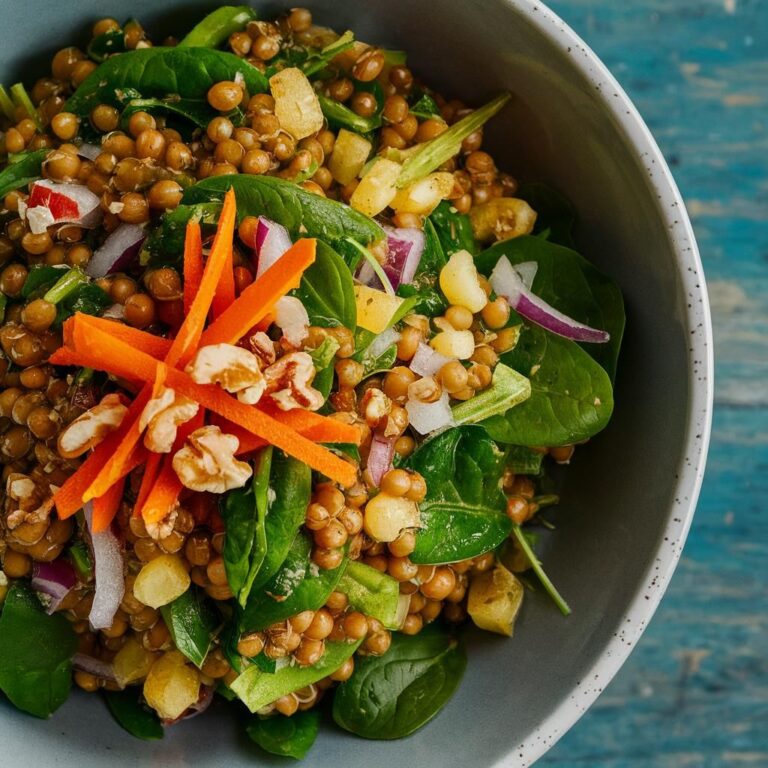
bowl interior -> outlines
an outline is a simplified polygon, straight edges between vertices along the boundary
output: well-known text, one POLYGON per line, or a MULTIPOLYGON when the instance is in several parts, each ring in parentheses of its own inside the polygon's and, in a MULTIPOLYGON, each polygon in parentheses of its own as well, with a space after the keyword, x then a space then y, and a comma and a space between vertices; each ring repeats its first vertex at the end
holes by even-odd
MULTIPOLYGON (((543 557, 548 573, 572 605, 574 615, 564 620, 542 592, 527 595, 514 640, 474 636, 467 675, 455 699, 432 724, 410 739, 394 743, 362 742, 331 728, 325 730, 308 763, 336 768, 362 755, 368 768, 405 764, 440 766, 526 765, 555 740, 606 684, 651 615, 680 549, 697 489, 707 430, 707 318, 704 291, 685 216, 654 146, 632 109, 587 49, 546 10, 534 2, 421 0, 337 2, 307 2, 319 23, 355 30, 359 38, 406 50, 414 72, 443 93, 477 105, 504 88, 516 94, 512 104, 492 125, 485 142, 507 170, 523 179, 551 181, 575 203, 580 217, 578 240, 581 251, 620 284, 626 297, 628 324, 616 390, 616 413, 608 429, 579 452, 564 478, 563 503, 557 515, 558 532, 546 537, 543 557)), ((56 766, 146 765, 245 766, 257 755, 240 734, 239 725, 221 707, 203 719, 172 729, 162 743, 138 744, 114 725, 99 701, 77 694, 50 723, 36 722, 0 702, 0 738, 7 752, 56 766)), ((212 3, 135 0, 129 7, 117 0, 82 0, 72 7, 48 0, 26 0, 23 13, 6 14, 1 32, 0 69, 4 81, 41 75, 56 47, 86 40, 90 22, 105 15, 137 16, 158 40, 162 32, 186 30, 212 3), (40 20, 44 23, 49 51, 40 51, 40 20)), ((264 16, 285 6, 263 6, 264 16)))

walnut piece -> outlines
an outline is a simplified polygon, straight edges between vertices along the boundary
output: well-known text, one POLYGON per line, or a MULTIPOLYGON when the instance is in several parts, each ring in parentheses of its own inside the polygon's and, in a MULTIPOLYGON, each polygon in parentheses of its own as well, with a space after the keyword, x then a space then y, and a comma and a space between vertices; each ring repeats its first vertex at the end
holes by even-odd
POLYGON ((184 446, 174 455, 172 464, 175 472, 184 486, 195 491, 206 491, 214 493, 223 493, 234 488, 243 487, 252 474, 251 468, 247 463, 236 460, 235 454, 239 446, 239 441, 235 436, 222 433, 218 426, 205 426, 193 432, 188 438, 184 446))
POLYGON ((314 411, 320 408, 324 402, 324 397, 319 391, 311 387, 315 374, 314 362, 307 352, 292 352, 284 356, 268 367, 264 373, 267 385, 267 391, 271 398, 280 409, 285 411, 300 408, 314 411))
POLYGON ((293 347, 299 348, 308 335, 309 319, 307 311, 303 304, 298 298, 290 296, 284 296, 277 301, 274 307, 274 322, 282 331, 284 339, 293 347))
POLYGON ((216 383, 229 392, 237 395, 239 400, 247 404, 257 404, 267 387, 260 366, 259 358, 251 352, 241 347, 229 344, 223 343, 201 347, 185 369, 197 384, 209 384, 216 383))
POLYGON ((71 459, 80 456, 90 449, 97 445, 120 426, 128 409, 121 401, 117 394, 108 394, 102 398, 99 404, 82 414, 73 421, 60 433, 57 445, 60 456, 65 459, 71 459))
POLYGON ((274 343, 264 331, 258 331, 242 339, 239 345, 255 354, 259 360, 262 368, 269 366, 276 361, 276 352, 274 343))
POLYGON ((190 420, 196 415, 199 409, 199 404, 192 400, 177 393, 171 388, 163 387, 159 396, 149 400, 142 412, 139 423, 140 430, 145 430, 144 439, 144 446, 155 453, 170 453, 176 439, 178 427, 190 420))
POLYGON ((392 401, 382 390, 372 387, 367 389, 360 402, 359 409, 367 424, 371 429, 375 429, 390 413, 392 409, 392 401))
POLYGON ((6 482, 6 503, 8 511, 6 518, 6 526, 10 532, 24 524, 36 525, 47 520, 53 505, 52 496, 48 493, 30 477, 24 474, 14 472, 9 475, 6 482))

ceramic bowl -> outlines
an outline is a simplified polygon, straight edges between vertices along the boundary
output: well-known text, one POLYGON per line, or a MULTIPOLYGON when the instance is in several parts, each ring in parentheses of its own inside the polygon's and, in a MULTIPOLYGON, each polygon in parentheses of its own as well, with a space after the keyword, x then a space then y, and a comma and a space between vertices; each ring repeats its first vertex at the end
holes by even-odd
MULTIPOLYGON (((406 50, 412 69, 443 93, 477 104, 507 88, 516 98, 487 131, 487 145, 505 168, 520 178, 553 182, 571 198, 579 212, 578 244, 583 253, 619 283, 627 300, 627 330, 616 389, 616 413, 607 430, 578 452, 566 476, 556 533, 546 536, 543 556, 548 572, 573 607, 573 616, 564 619, 542 592, 528 594, 513 640, 483 635, 471 641, 468 671, 457 695, 435 721, 411 738, 396 742, 364 742, 328 726, 306 762, 315 767, 417 765, 421 768, 524 766, 534 762, 580 717, 619 669, 651 618, 676 565, 691 520, 703 472, 709 432, 712 389, 712 337, 702 268, 685 207, 657 146, 631 102, 593 52, 562 21, 537 0, 309 0, 316 19, 341 30, 351 27, 361 39, 406 50)), ((134 740, 114 725, 99 699, 76 694, 49 723, 27 717, 0 702, 0 760, 56 768, 216 767, 239 768, 253 764, 285 764, 258 753, 242 736, 240 725, 222 709, 170 730, 163 741, 149 744, 134 740)), ((0 72, 6 85, 23 76, 27 82, 43 73, 57 47, 86 41, 91 23, 100 16, 138 17, 158 40, 168 31, 183 32, 215 4, 198 0, 78 0, 77 4, 42 0, 10 0, 0 28, 0 72)), ((265 17, 287 4, 261 6, 265 17)))

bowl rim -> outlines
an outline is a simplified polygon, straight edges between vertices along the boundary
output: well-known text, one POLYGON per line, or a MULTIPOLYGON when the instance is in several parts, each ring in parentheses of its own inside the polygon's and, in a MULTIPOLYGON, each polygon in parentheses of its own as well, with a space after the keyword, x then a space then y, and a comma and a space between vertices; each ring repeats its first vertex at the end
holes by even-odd
POLYGON ((594 85, 602 102, 644 165, 647 182, 657 193, 659 214, 666 225, 681 286, 691 297, 685 313, 686 328, 689 332, 688 366, 689 370, 687 421, 682 460, 676 474, 675 495, 655 556, 622 616, 619 629, 582 677, 583 681, 519 744, 494 764, 493 768, 518 768, 531 765, 553 746, 585 713, 623 665, 653 616, 668 586, 680 557, 695 511, 703 479, 711 433, 714 386, 713 332, 705 276, 693 229, 682 197, 661 151, 642 117, 625 91, 598 56, 571 27, 552 10, 537 0, 502 0, 523 16, 548 41, 570 59, 580 74, 594 85), (698 366, 699 378, 692 375, 695 362, 698 366))

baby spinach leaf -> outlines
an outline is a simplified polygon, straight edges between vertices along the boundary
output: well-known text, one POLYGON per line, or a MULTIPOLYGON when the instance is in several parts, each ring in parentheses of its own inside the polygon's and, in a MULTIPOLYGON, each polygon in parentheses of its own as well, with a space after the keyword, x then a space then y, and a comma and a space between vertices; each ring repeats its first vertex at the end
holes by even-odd
POLYGON ((507 256, 513 265, 530 261, 537 262, 538 268, 532 286, 533 292, 560 311, 582 323, 608 331, 611 337, 609 342, 602 344, 586 344, 582 347, 604 367, 613 380, 625 323, 625 315, 622 294, 614 282, 594 267, 577 252, 533 236, 524 236, 497 243, 480 254, 476 260, 478 270, 488 276, 501 256, 507 256))
POLYGON ((229 39, 230 35, 244 29, 248 22, 257 19, 257 15, 254 9, 248 6, 221 6, 207 15, 178 43, 178 47, 202 47, 217 48, 229 39))
POLYGON ((311 324, 325 327, 342 325, 350 329, 356 328, 356 304, 352 274, 343 259, 329 245, 318 239, 315 261, 303 274, 299 287, 295 293, 307 310, 311 324))
POLYGON ((392 344, 379 354, 377 355, 371 350, 371 346, 377 335, 365 329, 359 328, 356 331, 356 347, 359 351, 352 358, 363 365, 363 377, 365 378, 376 373, 390 370, 393 366, 396 359, 397 351, 396 344, 392 344))
POLYGON ((48 148, 17 154, 13 161, 0 172, 0 198, 12 191, 19 189, 40 178, 42 171, 42 162, 50 151, 48 148))
POLYGON ((350 642, 346 641, 326 642, 324 656, 315 664, 307 667, 293 666, 285 666, 271 673, 259 669, 257 665, 251 665, 233 681, 230 687, 248 708, 253 713, 280 697, 316 682, 337 670, 356 650, 362 641, 350 642))
POLYGON ((338 591, 347 595, 350 604, 353 608, 377 619, 388 629, 399 629, 398 610, 400 595, 398 582, 388 575, 357 561, 350 561, 344 574, 341 578, 337 587, 338 591))
POLYGON ((104 691, 104 697, 108 708, 115 720, 122 728, 135 737, 146 741, 162 739, 164 735, 164 730, 160 721, 156 714, 141 703, 140 698, 140 688, 129 688, 122 691, 104 691))
POLYGON ((370 117, 364 117, 357 114, 353 110, 341 103, 318 92, 318 98, 323 114, 331 126, 345 128, 360 134, 368 134, 381 126, 382 121, 380 115, 374 115, 370 117))
POLYGON ((113 29, 99 35, 91 40, 87 48, 87 55, 96 62, 100 63, 106 60, 108 56, 125 51, 125 33, 124 29, 113 29))
MULTIPOLYGON (((165 97, 161 98, 138 98, 130 100, 126 105, 121 114, 121 124, 124 129, 128 126, 131 116, 137 112, 142 111, 152 114, 165 114, 180 117, 192 124, 203 129, 208 125, 212 118, 219 114, 210 108, 207 101, 199 99, 183 99, 175 97, 165 97)), ((233 122, 238 122, 237 118, 233 122)))
POLYGON ((546 230, 550 233, 546 239, 552 242, 575 250, 575 244, 572 233, 576 223, 576 213, 570 201, 561 193, 551 186, 537 182, 522 184, 515 196, 528 202, 537 214, 534 234, 539 235, 546 230))
POLYGON ((96 104, 104 103, 119 107, 133 98, 162 98, 174 95, 184 99, 204 99, 211 86, 222 80, 234 80, 239 74, 250 94, 268 91, 268 82, 264 74, 244 60, 230 53, 204 48, 174 47, 153 47, 129 51, 109 58, 85 79, 65 104, 65 110, 85 117, 96 104))
MULTIPOLYGON (((431 216, 426 218, 424 223, 425 243, 425 248, 418 266, 416 276, 426 273, 430 274, 433 278, 437 276, 442 268, 447 262, 448 258, 444 249, 439 235, 436 228, 433 218, 431 216)), ((441 220, 445 221, 450 212, 442 210, 437 215, 438 224, 441 220)))
POLYGON ((17 708, 40 718, 47 718, 62 705, 68 696, 71 684, 71 659, 77 648, 78 639, 69 621, 61 614, 47 615, 34 592, 27 583, 16 582, 11 587, 6 597, 0 617, 0 689, 17 708))
POLYGON ((410 113, 422 119, 426 119, 436 117, 442 119, 440 110, 436 102, 428 93, 422 92, 420 96, 410 107, 410 113))
POLYGON ((555 446, 572 444, 589 438, 604 428, 609 421, 613 408, 613 398, 611 382, 605 371, 575 342, 552 334, 537 326, 524 325, 517 345, 513 350, 501 356, 501 361, 529 378, 531 387, 531 396, 527 401, 501 415, 494 416, 483 423, 491 437, 499 442, 517 445, 555 446))
POLYGON ((248 736, 265 751, 279 756, 290 757, 300 760, 304 758, 314 744, 319 731, 320 715, 318 710, 313 709, 305 711, 300 711, 290 717, 274 716, 265 718, 258 716, 249 723, 246 729, 248 736))
POLYGON ((466 658, 463 648, 456 639, 444 634, 433 625, 414 636, 394 634, 389 651, 381 656, 368 656, 356 659, 355 669, 350 679, 338 687, 333 704, 333 718, 339 726, 361 737, 372 739, 398 739, 413 733, 434 717, 446 704, 457 689, 466 666, 466 658))
POLYGON ((98 316, 113 303, 109 295, 95 283, 82 283, 62 300, 57 303, 57 315, 55 324, 58 328, 65 320, 78 312, 91 315, 98 316))
POLYGON ((66 273, 71 270, 65 265, 56 266, 50 265, 35 265, 30 269, 21 291, 21 295, 25 300, 31 297, 35 294, 41 295, 51 287, 66 273))
POLYGON ((525 446, 517 446, 513 445, 508 447, 505 460, 505 466, 512 472, 516 474, 533 475, 538 475, 541 471, 543 458, 545 454, 539 451, 534 450, 525 446))
POLYGON ((328 367, 332 363, 337 352, 340 346, 338 341, 334 337, 328 336, 323 341, 316 349, 311 350, 307 350, 314 363, 316 369, 320 371, 328 367))
POLYGON ((428 218, 434 228, 443 251, 445 257, 449 257, 458 250, 466 250, 474 255, 479 251, 474 236, 470 220, 467 215, 458 213, 448 201, 442 201, 428 218))
POLYGON ((412 311, 432 317, 440 315, 444 312, 448 304, 441 292, 436 288, 434 276, 426 274, 417 277, 411 284, 401 284, 397 290, 398 296, 414 301, 412 311))
POLYGON ((214 636, 221 622, 218 614, 210 600, 201 591, 191 586, 185 593, 171 603, 160 608, 162 615, 177 648, 200 669, 209 651, 214 636))
POLYGON ((511 522, 504 512, 506 499, 499 488, 504 456, 481 426, 464 426, 450 429, 425 442, 404 462, 404 466, 422 474, 427 484, 427 497, 419 504, 422 526, 416 537, 416 547, 411 556, 413 562, 421 564, 449 563, 478 556, 495 548, 510 534, 511 522))
POLYGON ((329 570, 321 569, 310 560, 311 543, 306 533, 300 533, 296 538, 282 567, 260 593, 252 591, 241 618, 242 631, 258 631, 305 610, 316 610, 323 606, 328 597, 336 588, 347 564, 346 558, 337 568, 329 570))

